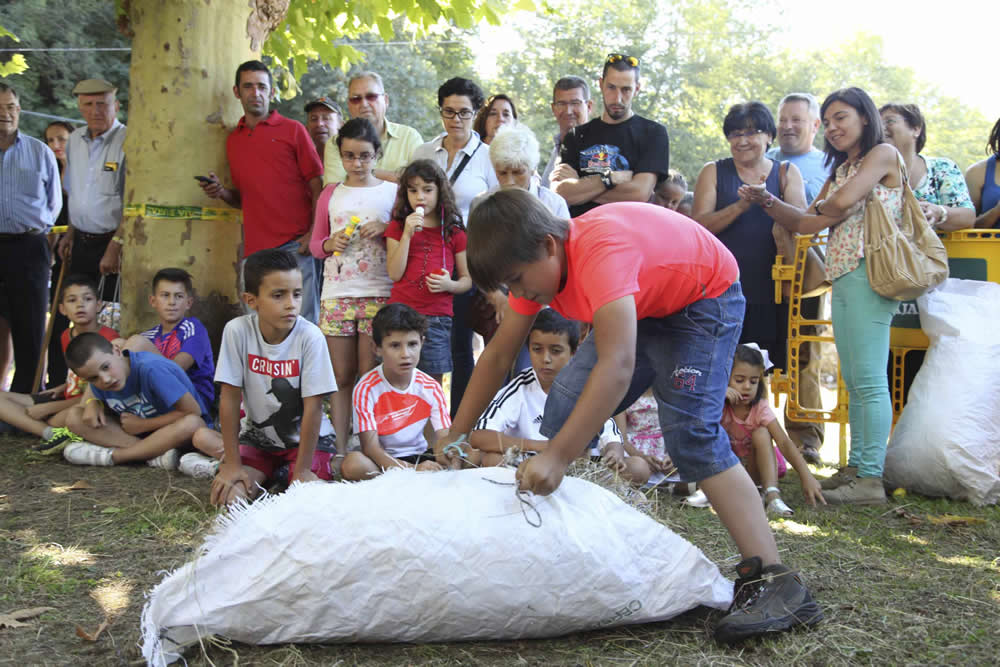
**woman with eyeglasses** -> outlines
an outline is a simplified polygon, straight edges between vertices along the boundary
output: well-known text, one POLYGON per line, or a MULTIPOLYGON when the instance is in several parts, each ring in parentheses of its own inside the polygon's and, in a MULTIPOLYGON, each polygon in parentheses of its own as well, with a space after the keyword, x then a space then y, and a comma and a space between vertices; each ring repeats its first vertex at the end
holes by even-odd
MULTIPOLYGON (((483 105, 485 96, 481 88, 471 80, 458 77, 448 80, 438 88, 439 109, 445 133, 415 149, 413 159, 428 159, 437 163, 448 176, 463 223, 467 222, 469 209, 473 198, 480 193, 496 186, 498 181, 489 157, 489 150, 473 127, 474 116, 483 105)), ((466 323, 475 292, 474 288, 467 293, 455 295, 452 334, 452 355, 451 404, 455 411, 460 403, 474 366, 472 342, 473 332, 466 323)))
POLYGON ((473 128, 486 144, 491 144, 499 127, 510 124, 516 125, 518 116, 513 100, 505 94, 496 94, 489 97, 476 116, 473 128))
POLYGON ((706 164, 698 175, 695 187, 692 217, 716 235, 734 255, 739 266, 742 289, 746 300, 746 309, 740 343, 754 342, 769 352, 770 359, 777 367, 786 368, 788 304, 775 304, 771 270, 777 251, 772 229, 774 222, 765 206, 742 199, 738 192, 741 185, 762 185, 772 195, 798 208, 806 208, 804 185, 800 172, 794 165, 771 160, 764 155, 777 135, 773 115, 763 103, 753 101, 732 106, 723 121, 723 131, 729 143, 731 157, 706 164))

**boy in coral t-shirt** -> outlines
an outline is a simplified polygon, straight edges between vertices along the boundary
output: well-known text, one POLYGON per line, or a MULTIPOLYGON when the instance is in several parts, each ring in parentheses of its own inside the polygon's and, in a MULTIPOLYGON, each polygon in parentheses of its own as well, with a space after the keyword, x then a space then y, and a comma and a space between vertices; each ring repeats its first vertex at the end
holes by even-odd
POLYGON ((442 388, 432 377, 416 368, 427 323, 427 318, 405 304, 388 304, 372 320, 373 337, 383 363, 363 376, 355 386, 353 395, 354 415, 354 431, 360 435, 361 451, 350 452, 343 461, 341 472, 345 480, 357 481, 369 479, 392 467, 415 468, 419 471, 440 470, 424 436, 424 430, 429 421, 437 439, 444 437, 450 424, 450 418, 442 388))
POLYGON ((606 204, 569 221, 557 218, 527 192, 508 190, 494 193, 471 213, 466 256, 474 283, 486 292, 507 285, 511 296, 499 329, 481 356, 448 437, 438 441, 436 452, 442 462, 463 441, 500 385, 529 332, 537 312, 546 304, 568 318, 594 324, 592 332, 550 387, 540 432, 551 439, 544 451, 521 464, 516 475, 521 489, 544 495, 556 491, 570 462, 591 442, 607 419, 625 409, 652 384, 658 404, 666 449, 685 481, 698 481, 741 552, 733 606, 716 628, 716 639, 724 644, 821 620, 822 612, 796 573, 780 563, 776 544, 753 482, 732 452, 728 436, 720 425, 733 355, 742 327, 744 305, 735 258, 710 232, 686 217, 657 206, 632 202, 606 204))

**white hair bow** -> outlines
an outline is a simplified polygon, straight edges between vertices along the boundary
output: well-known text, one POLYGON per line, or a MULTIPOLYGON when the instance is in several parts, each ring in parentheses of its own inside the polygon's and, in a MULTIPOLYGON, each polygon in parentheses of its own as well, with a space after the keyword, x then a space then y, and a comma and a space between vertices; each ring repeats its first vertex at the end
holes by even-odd
POLYGON ((750 342, 748 343, 744 343, 745 346, 753 349, 757 351, 762 355, 764 364, 764 372, 767 373, 770 369, 774 367, 774 364, 770 361, 768 352, 766 349, 762 349, 757 343, 750 342))

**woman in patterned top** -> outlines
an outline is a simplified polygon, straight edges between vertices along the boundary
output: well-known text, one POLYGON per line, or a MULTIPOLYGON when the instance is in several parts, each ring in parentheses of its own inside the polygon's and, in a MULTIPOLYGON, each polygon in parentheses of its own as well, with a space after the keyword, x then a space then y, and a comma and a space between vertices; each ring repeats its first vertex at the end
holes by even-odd
POLYGON ((890 324, 898 303, 877 294, 868 281, 864 255, 864 206, 869 197, 878 197, 890 218, 899 224, 902 216, 902 159, 894 147, 884 141, 881 118, 866 91, 853 87, 831 92, 820 109, 825 132, 826 165, 831 166, 831 175, 816 200, 804 210, 778 200, 760 186, 743 185, 739 195, 769 208, 774 221, 795 233, 812 234, 828 228, 827 269, 833 282, 832 313, 835 342, 848 391, 851 442, 849 464, 823 485, 825 499, 831 504, 874 504, 887 502, 881 480, 892 415, 887 376, 890 324))
POLYGON ((886 141, 895 146, 900 153, 907 168, 908 179, 925 216, 932 227, 941 231, 953 231, 972 227, 975 221, 976 213, 964 178, 957 164, 948 158, 925 157, 920 154, 926 142, 926 123, 917 105, 913 104, 890 103, 882 106, 880 112, 886 141))

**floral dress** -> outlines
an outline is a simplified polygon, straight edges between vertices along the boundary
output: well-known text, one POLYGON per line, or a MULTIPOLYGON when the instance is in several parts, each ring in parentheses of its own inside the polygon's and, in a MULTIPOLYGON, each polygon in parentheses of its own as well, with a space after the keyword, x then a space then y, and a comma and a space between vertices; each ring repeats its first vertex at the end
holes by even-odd
POLYGON ((629 441, 636 449, 644 454, 660 459, 666 458, 666 454, 658 412, 658 407, 654 397, 644 393, 626 411, 626 419, 629 441))

